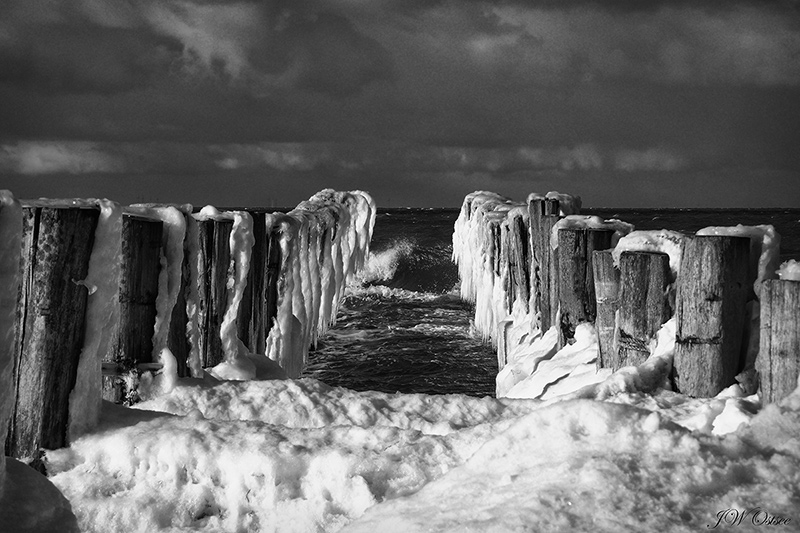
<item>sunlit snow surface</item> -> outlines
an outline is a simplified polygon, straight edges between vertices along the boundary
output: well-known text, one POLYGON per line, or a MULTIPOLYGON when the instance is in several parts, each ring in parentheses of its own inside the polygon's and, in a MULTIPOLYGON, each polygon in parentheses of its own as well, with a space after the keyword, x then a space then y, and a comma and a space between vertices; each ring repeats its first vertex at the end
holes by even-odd
POLYGON ((714 524, 719 510, 759 507, 800 522, 800 391, 777 406, 768 406, 736 432, 722 438, 676 425, 669 418, 699 413, 712 401, 724 407, 726 400, 692 400, 669 393, 653 396, 632 391, 610 397, 611 402, 584 400, 546 402, 447 395, 437 396, 355 392, 307 379, 297 380, 213 383, 186 380, 170 393, 131 410, 105 403, 100 430, 76 440, 70 448, 47 453, 50 478, 70 501, 83 531, 336 531, 346 526, 351 531, 471 531, 646 530, 697 531, 714 524))

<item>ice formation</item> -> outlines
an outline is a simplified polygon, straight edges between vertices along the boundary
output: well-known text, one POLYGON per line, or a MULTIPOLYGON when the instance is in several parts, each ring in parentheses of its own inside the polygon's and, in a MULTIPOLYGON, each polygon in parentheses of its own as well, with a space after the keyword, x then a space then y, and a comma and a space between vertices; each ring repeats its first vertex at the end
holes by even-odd
POLYGON ((663 230, 636 230, 629 233, 620 239, 612 251, 612 255, 615 265, 619 266, 620 257, 623 252, 632 252, 637 251, 666 253, 669 257, 669 264, 674 280, 677 276, 680 266, 684 236, 681 232, 663 230))
POLYGON ((341 192, 328 189, 321 191, 299 205, 286 215, 275 215, 274 224, 279 230, 282 259, 278 284, 278 315, 267 339, 267 354, 270 359, 277 361, 290 377, 297 377, 305 364, 309 347, 313 345, 335 319, 345 285, 364 265, 368 254, 376 213, 375 201, 364 191, 341 192))
POLYGON ((458 267, 460 279, 460 293, 462 298, 475 303, 475 327, 484 337, 496 344, 499 334, 498 325, 510 314, 505 302, 504 279, 510 274, 505 270, 497 273, 495 263, 500 263, 498 246, 500 235, 492 231, 488 222, 492 219, 497 227, 510 216, 527 218, 526 204, 517 203, 494 193, 483 191, 477 191, 466 196, 454 227, 453 240, 453 259, 458 267))
POLYGON ((781 280, 787 280, 800 281, 800 262, 793 260, 789 260, 789 261, 782 263, 777 273, 781 280))
MULTIPOLYGON (((229 220, 233 222, 229 238, 230 256, 233 262, 233 269, 228 274, 226 285, 227 294, 226 307, 220 327, 220 336, 223 355, 223 362, 208 371, 211 375, 219 379, 247 380, 256 378, 256 365, 249 359, 247 350, 238 337, 236 321, 247 280, 250 263, 251 252, 254 242, 252 217, 246 211, 229 211, 221 212, 212 206, 206 206, 192 218, 197 221, 214 220, 229 220)), ((195 293, 190 296, 193 301, 187 304, 187 309, 191 308, 192 316, 189 316, 190 330, 194 336, 199 332, 195 327, 197 306, 195 293)), ((198 350, 191 350, 189 367, 196 369, 200 366, 198 350)), ((197 342, 196 337, 191 337, 190 345, 196 346, 197 342)), ((196 258, 200 256, 193 247, 190 252, 196 258)), ((197 264, 198 259, 191 262, 197 264)))

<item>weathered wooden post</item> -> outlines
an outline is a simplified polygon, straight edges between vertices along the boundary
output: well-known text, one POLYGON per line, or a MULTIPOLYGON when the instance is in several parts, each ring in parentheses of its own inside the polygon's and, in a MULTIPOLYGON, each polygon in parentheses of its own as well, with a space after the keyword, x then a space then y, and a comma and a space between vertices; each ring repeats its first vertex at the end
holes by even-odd
POLYGON ((765 280, 761 289, 761 313, 759 354, 756 359, 756 369, 758 373, 762 400, 764 404, 780 401, 796 389, 800 372, 800 281, 786 280, 765 280))
POLYGON ((619 309, 615 339, 615 349, 618 354, 616 362, 618 366, 611 366, 615 370, 623 366, 634 366, 643 363, 649 356, 649 344, 660 328, 672 315, 666 291, 671 282, 671 275, 669 265, 669 257, 666 253, 648 252, 622 252, 620 259, 620 284, 619 309))
POLYGON ((541 326, 542 332, 546 331, 554 324, 557 311, 557 274, 558 270, 557 257, 551 246, 551 239, 552 229, 559 220, 559 204, 557 199, 534 199, 529 203, 530 233, 532 254, 531 269, 531 289, 534 293, 534 310, 540 313, 541 326))
POLYGON ((203 368, 215 366, 224 360, 220 329, 227 305, 227 283, 234 267, 230 252, 229 240, 234 221, 227 219, 210 219, 198 220, 199 248, 200 260, 203 267, 199 273, 199 294, 198 311, 200 332, 198 338, 200 359, 203 368))
POLYGON ((99 214, 98 207, 71 207, 65 208, 31 205, 24 207, 21 270, 23 279, 19 296, 17 334, 18 364, 14 375, 16 399, 7 441, 6 453, 27 462, 42 472, 41 450, 60 448, 67 444, 67 429, 69 421, 69 396, 75 385, 78 362, 83 347, 88 288, 79 282, 86 278, 99 214))
POLYGON ((12 414, 15 402, 16 386, 14 380, 14 371, 17 361, 17 304, 20 288, 20 267, 22 227, 22 207, 9 190, 0 190, 0 496, 4 490, 6 468, 5 457, 9 452, 6 447, 6 438, 9 426, 9 418, 12 414))
POLYGON ((530 242, 526 218, 514 208, 508 215, 501 225, 503 242, 502 247, 505 252, 504 256, 508 266, 508 275, 506 291, 507 300, 506 305, 508 312, 512 311, 514 301, 518 300, 522 302, 526 311, 528 310, 530 294, 530 242))
POLYGON ((558 230, 558 248, 557 252, 559 269, 558 282, 558 298, 557 302, 560 307, 559 346, 563 347, 573 340, 576 327, 580 322, 595 322, 596 306, 592 260, 594 250, 604 250, 610 248, 614 230, 605 229, 563 228, 558 230))
POLYGON ((487 222, 486 231, 488 232, 490 245, 489 251, 492 263, 494 277, 497 278, 501 276, 502 268, 502 263, 501 259, 502 251, 501 224, 505 217, 505 213, 496 213, 492 212, 487 214, 486 218, 487 222))
POLYGON ((696 397, 712 397, 734 382, 734 378, 738 371, 745 316, 745 304, 749 289, 747 281, 748 261, 750 245, 748 238, 723 236, 691 236, 684 241, 680 271, 677 281, 676 310, 676 344, 674 360, 674 382, 679 392, 696 397))
POLYGON ((137 365, 152 362, 154 327, 157 313, 156 302, 158 295, 163 223, 161 221, 125 213, 122 218, 122 260, 119 295, 120 307, 120 317, 112 342, 113 352, 104 356, 103 399, 117 403, 125 402, 131 392, 125 385, 132 382, 125 376, 137 372, 137 365))
POLYGON ((273 326, 273 321, 277 317, 278 301, 278 280, 280 273, 282 258, 280 242, 280 234, 277 228, 273 226, 267 228, 268 232, 267 237, 268 247, 265 252, 266 262, 265 287, 265 318, 265 336, 268 336, 269 332, 273 326))
POLYGON ((261 354, 265 353, 266 326, 265 307, 266 303, 265 282, 267 267, 267 256, 269 249, 268 229, 266 225, 266 213, 248 210, 253 220, 253 233, 254 241, 250 257, 250 265, 237 320, 238 336, 251 352, 261 354))
MULTIPOLYGON (((170 328, 167 339, 168 347, 176 359, 178 376, 185 377, 191 375, 188 363, 190 352, 190 345, 187 330, 188 315, 187 310, 187 296, 190 292, 188 285, 190 281, 191 260, 190 247, 190 225, 198 224, 189 211, 183 212, 186 228, 183 239, 183 258, 181 268, 181 279, 176 301, 172 311, 170 322, 170 328)), ((162 243, 163 247, 167 243, 162 243)))
POLYGON ((620 271, 615 267, 611 250, 594 250, 593 255, 593 266, 596 307, 596 316, 595 325, 598 336, 599 346, 599 356, 597 360, 598 369, 603 368, 618 368, 622 366, 618 361, 617 352, 614 348, 613 344, 616 327, 616 313, 619 306, 620 271))

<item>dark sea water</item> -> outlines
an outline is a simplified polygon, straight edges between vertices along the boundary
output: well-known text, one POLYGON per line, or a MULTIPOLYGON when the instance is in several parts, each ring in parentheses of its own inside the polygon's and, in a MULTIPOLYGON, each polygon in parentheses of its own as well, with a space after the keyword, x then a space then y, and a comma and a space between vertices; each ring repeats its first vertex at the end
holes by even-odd
MULTIPOLYGON (((471 328, 472 307, 457 297, 458 272, 451 261, 453 228, 459 209, 381 209, 378 213, 371 248, 373 255, 361 280, 344 301, 336 325, 310 355, 304 376, 318 379, 330 385, 359 390, 376 390, 385 392, 487 395, 494 395, 494 377, 497 371, 495 353, 471 328)), ((634 224, 637 229, 667 229, 693 233, 703 227, 716 226, 773 224, 782 237, 781 260, 800 259, 800 209, 705 210, 701 209, 584 209, 582 213, 623 220, 634 224)))

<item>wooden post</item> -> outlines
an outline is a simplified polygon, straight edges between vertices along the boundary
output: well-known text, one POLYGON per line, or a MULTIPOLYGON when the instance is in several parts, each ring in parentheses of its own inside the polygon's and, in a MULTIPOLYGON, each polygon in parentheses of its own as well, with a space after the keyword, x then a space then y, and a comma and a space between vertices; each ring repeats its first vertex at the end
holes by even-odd
POLYGON ((503 238, 503 247, 508 265, 507 299, 506 306, 510 314, 515 300, 521 300, 527 312, 529 308, 530 288, 530 244, 527 225, 523 217, 510 215, 502 224, 503 238))
POLYGON ((190 267, 189 225, 197 223, 190 214, 184 213, 186 228, 183 245, 183 258, 181 270, 181 284, 170 320, 170 329, 167 341, 170 350, 176 359, 178 376, 185 377, 190 375, 188 360, 190 352, 189 340, 187 334, 187 325, 188 321, 187 304, 188 285, 190 278, 190 267))
POLYGON ((551 237, 552 229, 559 219, 558 213, 559 209, 557 200, 547 199, 537 199, 530 202, 529 206, 530 222, 530 233, 532 256, 530 273, 531 281, 531 289, 534 293, 534 310, 540 313, 541 329, 544 333, 554 324, 557 311, 557 257, 551 246, 551 237))
POLYGON ((596 315, 596 303, 594 287, 594 277, 592 265, 593 251, 609 249, 614 230, 604 229, 563 228, 558 230, 558 248, 557 252, 559 268, 558 283, 558 302, 561 313, 559 328, 559 348, 573 341, 576 327, 580 322, 594 322, 596 315))
POLYGON ((643 363, 650 355, 649 344, 660 328, 672 315, 666 292, 671 280, 668 255, 663 253, 649 252, 622 252, 620 259, 620 286, 619 309, 615 338, 618 366, 611 367, 616 370, 622 366, 634 366, 643 363))
POLYGON ((265 353, 266 328, 265 317, 266 296, 265 291, 265 280, 267 268, 267 255, 269 248, 269 243, 266 225, 266 216, 264 212, 248 211, 253 220, 253 231, 254 243, 251 251, 250 266, 237 320, 238 336, 251 352, 261 354, 265 353))
POLYGON ((223 219, 219 220, 198 220, 199 240, 199 252, 203 268, 199 275, 199 352, 203 368, 215 366, 224 360, 220 335, 220 328, 227 305, 227 281, 233 265, 230 253, 229 239, 233 224, 232 220, 223 219))
POLYGON ((760 338, 759 353, 756 359, 756 368, 759 378, 762 403, 765 404, 779 401, 787 396, 797 388, 798 376, 800 372, 800 281, 782 280, 765 280, 761 290, 760 338))
POLYGON ((747 278, 749 247, 749 239, 741 237, 717 236, 695 236, 685 239, 680 271, 677 282, 676 309, 676 344, 673 369, 675 385, 679 392, 696 397, 712 397, 733 383, 738 370, 745 315, 745 306, 748 289, 747 278))
POLYGON ((599 356, 597 360, 598 369, 603 368, 612 368, 616 369, 621 367, 613 343, 616 326, 616 313, 619 307, 620 271, 613 265, 612 250, 594 250, 593 255, 593 267, 596 309, 596 318, 595 322, 599 343, 599 356))
POLYGON ((119 323, 112 342, 113 352, 104 358, 103 399, 117 403, 131 400, 123 374, 136 371, 137 364, 152 362, 154 327, 157 313, 156 302, 158 296, 161 249, 162 245, 162 222, 144 217, 124 213, 122 220, 122 260, 119 295, 120 307, 119 323))
POLYGON ((277 317, 278 299, 278 293, 277 289, 282 259, 280 240, 280 233, 275 227, 267 228, 269 232, 267 236, 268 247, 265 251, 266 261, 265 294, 266 303, 265 304, 265 317, 264 315, 265 329, 264 333, 267 337, 273 325, 273 321, 277 317))
POLYGON ((69 396, 75 384, 78 362, 83 347, 88 289, 77 282, 86 279, 99 213, 97 208, 34 207, 24 207, 22 261, 22 283, 19 308, 21 312, 17 336, 21 353, 14 377, 16 398, 5 453, 27 462, 42 472, 41 450, 60 448, 67 444, 66 432, 69 420, 69 396))
POLYGON ((501 247, 502 243, 501 234, 501 222, 503 221, 496 216, 487 217, 487 230, 490 235, 490 256, 492 261, 494 277, 496 278, 501 275, 501 247))

